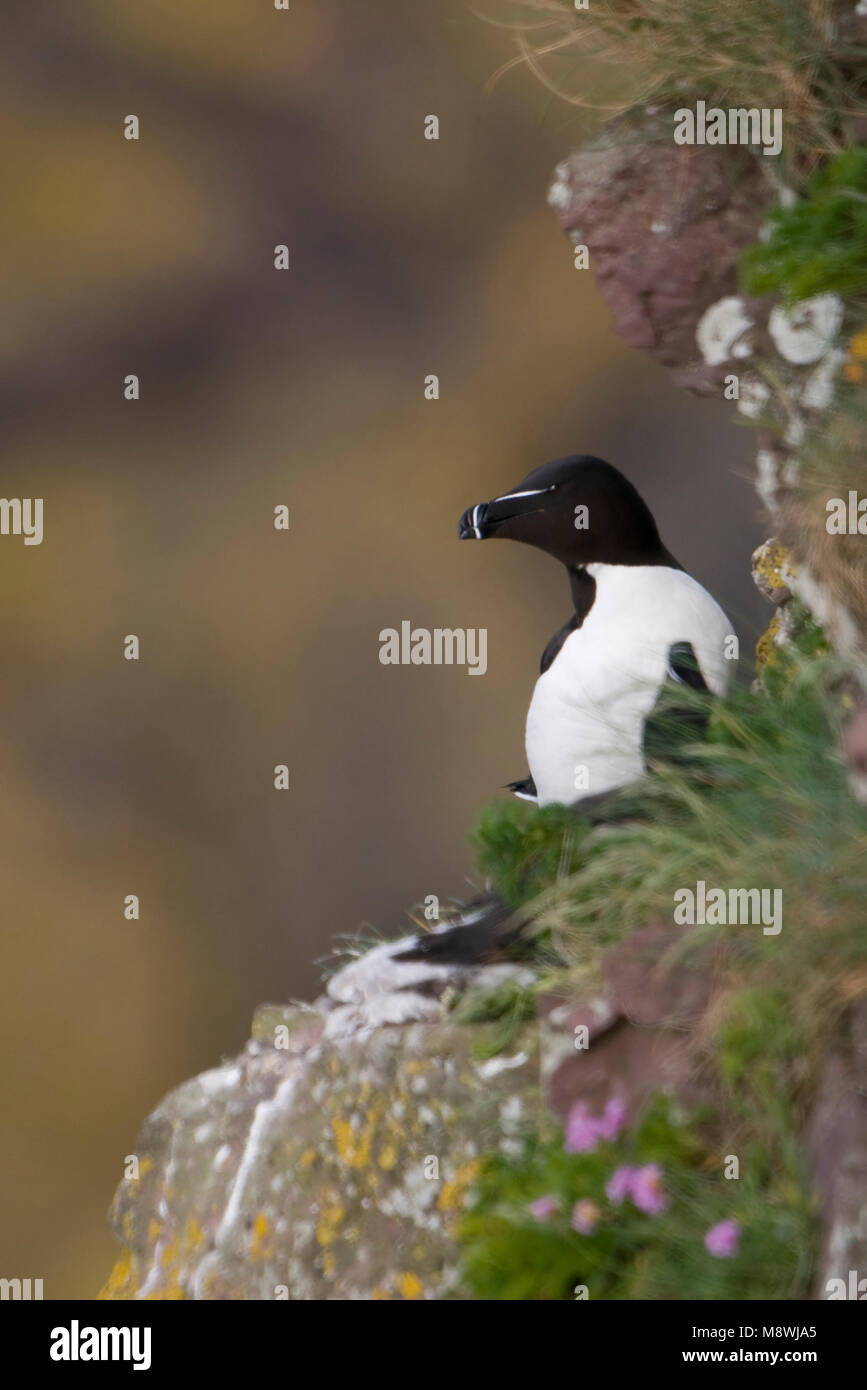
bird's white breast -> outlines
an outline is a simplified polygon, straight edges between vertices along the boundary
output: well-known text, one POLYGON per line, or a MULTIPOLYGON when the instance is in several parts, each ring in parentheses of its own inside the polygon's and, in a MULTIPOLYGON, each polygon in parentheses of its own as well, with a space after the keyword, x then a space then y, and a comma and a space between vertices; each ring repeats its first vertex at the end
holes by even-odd
POLYGON ((691 643, 707 686, 719 696, 729 688, 736 662, 726 658, 726 642, 733 630, 724 612, 698 582, 682 571, 663 567, 597 565, 587 566, 596 583, 595 600, 581 628, 570 634, 551 666, 537 681, 526 722, 526 749, 530 770, 537 788, 539 804, 562 802, 569 804, 583 796, 604 792, 637 779, 644 771, 642 751, 644 724, 667 677, 669 648, 676 643, 691 643))

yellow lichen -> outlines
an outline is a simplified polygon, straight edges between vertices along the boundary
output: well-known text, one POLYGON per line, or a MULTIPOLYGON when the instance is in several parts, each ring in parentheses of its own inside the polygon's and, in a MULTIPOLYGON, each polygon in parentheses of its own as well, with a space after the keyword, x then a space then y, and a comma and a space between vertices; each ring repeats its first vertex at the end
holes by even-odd
POLYGON ((756 549, 752 557, 752 565, 755 573, 769 590, 788 588, 790 577, 795 575, 797 571, 785 547, 778 540, 770 539, 756 549))
POLYGON ((391 1144, 387 1144, 380 1153, 378 1161, 381 1168, 387 1171, 391 1170, 396 1166, 398 1157, 395 1147, 391 1144))
POLYGON ((97 1295, 97 1299, 107 1301, 132 1299, 136 1294, 138 1287, 137 1262, 129 1249, 124 1249, 114 1266, 106 1282, 97 1295))
POLYGON ((251 1258, 264 1258, 263 1245, 265 1237, 268 1233, 269 1229, 269 1223, 264 1213, 260 1212, 256 1217, 253 1229, 253 1236, 250 1252, 251 1258))
POLYGON ((331 1122, 338 1154, 342 1162, 355 1169, 366 1167, 370 1161, 371 1147, 376 1126, 376 1116, 370 1111, 366 1126, 356 1132, 350 1121, 334 1118, 331 1122))
POLYGON ((858 384, 867 379, 867 373, 862 363, 867 361, 867 329, 861 329, 851 337, 848 345, 849 357, 843 368, 842 374, 847 383, 858 384))
POLYGON ((168 1284, 159 1289, 144 1295, 144 1301, 183 1301, 186 1297, 185 1291, 181 1287, 177 1273, 174 1273, 168 1284))
POLYGON ((480 1171, 480 1164, 478 1160, 471 1160, 461 1165, 458 1169, 454 1178, 444 1184, 438 1198, 438 1206, 442 1212, 453 1212, 461 1207, 468 1188, 480 1171))
POLYGON ((416 1300, 422 1297, 423 1291, 423 1285, 415 1274, 407 1272, 399 1275, 397 1279, 397 1283, 400 1294, 405 1299, 412 1300, 416 1300))
POLYGON ((328 1205, 322 1207, 316 1231, 316 1238, 321 1247, 325 1247, 331 1244, 337 1239, 338 1229, 346 1214, 345 1209, 338 1200, 334 1200, 328 1205))
POLYGON ((780 613, 775 613, 767 629, 761 636, 756 645, 756 664, 758 669, 765 669, 778 659, 779 649, 776 639, 780 629, 780 613))
POLYGON ((850 340, 849 347, 850 354, 857 359, 867 360, 867 327, 856 332, 850 340))

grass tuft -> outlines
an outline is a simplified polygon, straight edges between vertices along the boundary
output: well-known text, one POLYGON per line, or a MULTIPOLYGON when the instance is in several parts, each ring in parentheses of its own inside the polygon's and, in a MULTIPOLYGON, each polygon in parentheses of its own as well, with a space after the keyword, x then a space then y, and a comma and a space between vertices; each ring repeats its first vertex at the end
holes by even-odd
POLYGON ((782 109, 785 128, 783 158, 789 174, 808 173, 818 160, 845 148, 847 122, 864 112, 863 94, 856 77, 835 47, 832 0, 786 0, 782 3, 746 3, 742 0, 592 0, 587 10, 577 10, 571 0, 517 0, 504 10, 500 4, 492 21, 513 32, 518 53, 500 72, 525 64, 551 91, 574 107, 607 115, 648 107, 692 105, 698 99, 722 108, 763 106, 782 109))

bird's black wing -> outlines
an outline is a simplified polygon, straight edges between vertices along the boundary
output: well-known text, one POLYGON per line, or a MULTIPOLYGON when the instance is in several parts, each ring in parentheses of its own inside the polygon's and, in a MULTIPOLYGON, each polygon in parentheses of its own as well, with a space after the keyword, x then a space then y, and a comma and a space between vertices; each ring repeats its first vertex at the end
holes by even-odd
POLYGON ((569 620, 554 634, 546 646, 541 657, 540 674, 544 674, 551 666, 571 633, 578 629, 580 625, 577 615, 573 614, 569 620))
POLYGON ((473 905, 464 920, 452 926, 442 927, 419 935, 405 950, 394 956, 395 960, 403 962, 424 961, 440 964, 474 965, 494 959, 513 948, 522 953, 518 944, 521 931, 526 922, 525 917, 509 908, 497 896, 491 896, 473 905))
POLYGON ((568 621, 556 632, 547 645, 542 655, 540 671, 543 675, 551 666, 571 633, 581 628, 594 603, 596 594, 596 582, 583 567, 570 570, 569 577, 574 610, 568 621))
POLYGON ((711 693, 705 681, 691 642, 673 644, 669 649, 667 678, 660 690, 656 703, 645 721, 643 744, 645 762, 658 761, 683 762, 683 747, 701 740, 706 731, 710 713, 709 700, 701 700, 700 695, 710 697, 711 693), (693 698, 685 698, 683 693, 688 690, 696 693, 693 698))

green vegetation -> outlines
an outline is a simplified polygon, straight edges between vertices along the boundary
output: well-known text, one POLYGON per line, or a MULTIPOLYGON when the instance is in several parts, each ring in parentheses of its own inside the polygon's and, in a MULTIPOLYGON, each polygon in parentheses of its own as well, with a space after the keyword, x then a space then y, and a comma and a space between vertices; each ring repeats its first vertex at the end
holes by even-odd
POLYGON ((762 1170, 747 1152, 737 1181, 724 1178, 724 1153, 709 1151, 699 1121, 678 1115, 666 1097, 659 1096, 647 1107, 634 1131, 587 1152, 569 1153, 558 1127, 526 1137, 517 1156, 496 1155, 487 1160, 461 1228, 465 1282, 475 1298, 491 1300, 642 1299, 754 1299, 806 1297, 813 1240, 813 1216, 797 1169, 774 1175, 762 1170), (645 1168, 657 1166, 660 1210, 642 1210, 632 1199, 612 1200, 610 1182, 619 1168, 645 1168), (737 1249, 728 1257, 717 1257, 705 1247, 705 1236, 720 1222, 737 1222, 737 1249), (583 1222, 584 1234, 572 1228, 576 1202, 583 1222), (549 1215, 530 1205, 541 1200, 552 1209, 549 1215))
POLYGON ((522 800, 501 798, 484 808, 471 835, 480 869, 496 882, 499 893, 507 904, 516 907, 531 899, 560 876, 573 874, 580 863, 580 845, 590 828, 589 823, 579 818, 568 808, 558 805, 541 808, 522 800))
POLYGON ((481 1059, 490 1058, 511 1047, 518 1039, 525 1025, 536 1018, 536 991, 523 987, 514 980, 507 980, 493 990, 473 990, 458 998, 453 1009, 453 1016, 458 1023, 480 1025, 479 1038, 474 1047, 475 1055, 481 1059))
POLYGON ((695 106, 782 108, 785 133, 781 158, 759 162, 768 180, 797 194, 768 213, 767 237, 741 254, 741 285, 746 294, 773 295, 788 309, 815 295, 836 294, 843 300, 849 356, 835 346, 809 374, 757 362, 773 397, 758 424, 778 431, 782 459, 775 548, 798 587, 759 644, 759 681, 712 705, 705 742, 696 737, 709 709, 698 695, 686 720, 679 694, 674 719, 694 742, 652 762, 643 782, 616 797, 597 825, 561 807, 536 808, 499 801, 485 809, 472 835, 480 867, 526 919, 543 969, 556 959, 565 998, 601 981, 604 953, 650 922, 677 924, 675 895, 683 890, 761 888, 781 893, 781 931, 765 934, 762 923, 682 925, 656 968, 687 963, 713 972, 712 1004, 682 1032, 691 1075, 701 1078, 707 1110, 685 1117, 663 1096, 651 1101, 632 1129, 577 1147, 553 1120, 487 1157, 462 1229, 465 1282, 476 1298, 571 1299, 582 1284, 592 1299, 786 1299, 807 1297, 813 1274, 815 1216, 803 1167, 803 1134, 825 1060, 852 1002, 867 995, 867 809, 855 800, 839 750, 841 728, 862 699, 852 633, 867 634, 867 584, 862 535, 827 531, 828 501, 867 494, 867 147, 858 143, 867 109, 863 76, 866 49, 849 46, 823 0, 760 5, 736 0, 593 0, 585 12, 568 0, 527 0, 510 6, 520 62, 590 119, 615 116, 611 139, 669 139, 675 109, 695 106), (665 1197, 655 1209, 611 1197, 612 1174, 652 1166, 665 1197), (738 1233, 735 1249, 713 1252, 704 1239, 720 1223, 738 1233), (733 1153, 740 1161, 739 1181, 725 1181, 724 1158, 733 1153), (804 605, 831 615, 827 634, 804 605))
POLYGON ((742 258, 743 287, 752 294, 777 293, 790 305, 818 293, 831 292, 854 298, 867 298, 867 146, 858 146, 840 154, 816 171, 807 182, 803 198, 791 206, 778 206, 769 214, 769 239, 748 248, 742 258))
POLYGON ((486 809, 474 834, 484 866, 502 892, 524 882, 539 891, 525 909, 536 930, 548 930, 559 953, 567 963, 585 964, 588 954, 622 938, 654 917, 672 920, 674 890, 704 880, 709 887, 749 884, 782 888, 784 923, 779 939, 753 927, 703 926, 685 932, 682 951, 697 950, 713 939, 720 947, 734 982, 770 979, 784 992, 788 1008, 807 1023, 807 1032, 831 1026, 867 951, 867 925, 860 907, 867 884, 867 811, 853 799, 837 748, 837 731, 848 707, 847 686, 832 656, 809 655, 820 645, 820 631, 805 619, 801 632, 801 648, 784 648, 764 674, 767 696, 740 689, 714 707, 707 743, 694 745, 688 766, 660 765, 635 789, 621 797, 621 816, 593 829, 560 806, 533 814, 499 801, 486 809))
POLYGON ((502 802, 487 808, 474 835, 485 865, 500 885, 532 885, 537 895, 524 905, 533 930, 546 935, 579 978, 604 949, 652 919, 673 920, 674 892, 704 880, 709 888, 751 885, 782 889, 782 931, 766 936, 758 925, 688 925, 660 969, 714 947, 715 1005, 685 1042, 696 1068, 711 1079, 713 1112, 685 1122, 661 1104, 651 1107, 632 1136, 588 1154, 568 1154, 554 1129, 527 1136, 520 1153, 489 1156, 463 1229, 465 1277, 477 1298, 572 1298, 575 1284, 589 1284, 591 1298, 789 1298, 805 1296, 811 1272, 812 1220, 801 1167, 799 1137, 820 1067, 846 1005, 867 990, 867 923, 863 912, 867 875, 867 812, 852 797, 837 749, 837 731, 848 706, 848 685, 814 625, 804 618, 798 637, 765 672, 762 694, 742 689, 715 706, 707 744, 693 746, 687 764, 656 766, 604 825, 592 828, 561 808, 540 814, 502 802), (670 1199, 664 1212, 652 1215, 606 1202, 604 1185, 616 1164, 659 1163, 670 1199), (715 1259, 703 1247, 703 1232, 721 1220, 737 1220, 744 1234, 737 1258, 715 1259), (578 1235, 569 1225, 571 1206, 584 1198, 602 1211, 594 1235, 578 1235), (556 1197, 558 1214, 540 1222, 528 1204, 547 1194, 556 1197), (725 1182, 721 1155, 740 1155, 741 1179, 725 1182))

